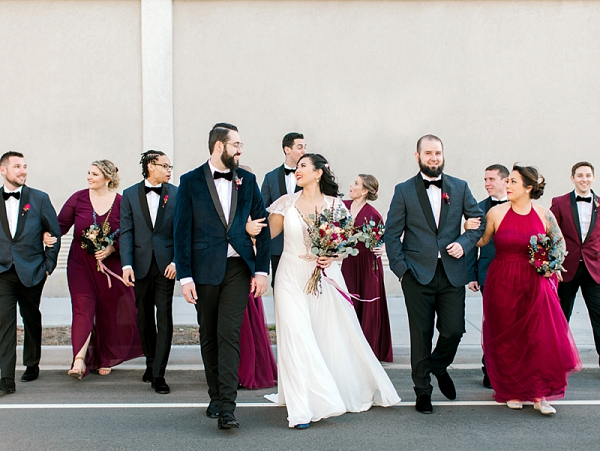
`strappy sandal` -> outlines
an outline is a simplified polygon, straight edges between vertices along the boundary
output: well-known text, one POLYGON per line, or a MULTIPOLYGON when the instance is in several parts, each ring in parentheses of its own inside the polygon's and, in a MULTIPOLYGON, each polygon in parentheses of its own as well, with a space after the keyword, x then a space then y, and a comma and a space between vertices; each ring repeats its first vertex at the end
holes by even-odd
POLYGON ((83 363, 83 367, 82 369, 78 369, 74 367, 76 360, 80 360, 84 362, 84 358, 82 357, 75 357, 74 361, 73 366, 68 372, 68 375, 78 380, 81 380, 86 371, 86 367, 85 363, 83 363))
POLYGON ((99 375, 104 376, 106 376, 110 374, 112 370, 111 368, 99 368, 98 371, 99 375))

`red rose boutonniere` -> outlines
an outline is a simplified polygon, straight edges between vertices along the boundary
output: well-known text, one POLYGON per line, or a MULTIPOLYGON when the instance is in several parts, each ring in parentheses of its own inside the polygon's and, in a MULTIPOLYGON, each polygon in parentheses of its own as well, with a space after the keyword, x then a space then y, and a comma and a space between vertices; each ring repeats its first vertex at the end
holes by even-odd
POLYGON ((27 204, 23 207, 21 216, 25 215, 25 213, 31 209, 31 208, 30 204, 27 204))
POLYGON ((442 199, 446 201, 447 204, 450 204, 450 197, 448 193, 442 193, 442 199))
POLYGON ((242 184, 243 180, 243 178, 238 178, 236 175, 235 180, 236 190, 238 190, 240 185, 242 184))
POLYGON ((166 205, 166 204, 168 201, 169 196, 167 195, 165 195, 163 199, 163 202, 162 207, 163 209, 166 205))

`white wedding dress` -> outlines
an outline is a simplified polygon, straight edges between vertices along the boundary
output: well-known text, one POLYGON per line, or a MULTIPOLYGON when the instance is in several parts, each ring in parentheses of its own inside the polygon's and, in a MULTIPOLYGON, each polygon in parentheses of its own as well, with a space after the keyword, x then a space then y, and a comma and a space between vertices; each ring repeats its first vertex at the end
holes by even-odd
MULTIPOLYGON (((308 261, 300 257, 308 255, 307 238, 307 226, 294 204, 302 192, 298 192, 280 198, 268 208, 269 213, 284 215, 284 249, 277 269, 274 294, 277 336, 278 393, 266 396, 270 401, 287 406, 289 427, 345 413, 367 411, 372 405, 389 406, 399 403, 400 399, 393 385, 365 339, 353 306, 331 285, 322 280, 322 293, 317 297, 305 293, 305 286, 316 265, 315 261, 308 261)), ((339 264, 334 263, 324 272, 341 287, 346 288, 339 264)), ((341 205, 340 199, 326 196, 328 204, 341 205)))

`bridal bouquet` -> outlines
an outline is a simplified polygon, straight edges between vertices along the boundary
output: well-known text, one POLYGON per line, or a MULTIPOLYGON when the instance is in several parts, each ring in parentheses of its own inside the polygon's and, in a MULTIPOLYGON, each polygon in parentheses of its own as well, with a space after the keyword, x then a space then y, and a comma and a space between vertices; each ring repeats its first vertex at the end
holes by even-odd
MULTIPOLYGON (((381 222, 376 224, 372 217, 371 219, 364 224, 361 231, 357 234, 357 239, 365 244, 365 247, 370 250, 380 247, 384 244, 385 225, 381 222)), ((376 257, 373 261, 373 269, 374 271, 378 270, 378 266, 377 259, 380 257, 376 257)))
POLYGON ((551 237, 545 234, 531 235, 529 246, 530 262, 539 274, 543 275, 548 272, 553 273, 564 270, 562 264, 567 253, 562 247, 557 245, 564 239, 561 237, 551 237))
MULTIPOLYGON (((354 222, 348 210, 342 206, 334 207, 333 204, 331 209, 326 209, 322 212, 309 215, 306 221, 308 225, 308 243, 310 246, 310 252, 318 257, 325 256, 332 257, 341 256, 344 258, 350 255, 358 255, 358 250, 354 248, 356 246, 358 234, 354 230, 354 222)), ((317 266, 307 283, 305 289, 305 293, 317 295, 321 292, 321 283, 322 269, 317 266)))

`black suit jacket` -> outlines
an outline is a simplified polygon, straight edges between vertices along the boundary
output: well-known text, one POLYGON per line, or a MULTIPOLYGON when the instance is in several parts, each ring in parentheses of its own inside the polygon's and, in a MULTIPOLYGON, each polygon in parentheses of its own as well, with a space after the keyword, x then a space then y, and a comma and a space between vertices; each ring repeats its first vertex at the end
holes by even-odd
POLYGON ((174 226, 173 222, 175 201, 178 188, 170 184, 163 184, 155 223, 153 227, 144 188, 145 182, 143 181, 126 189, 123 193, 121 204, 120 229, 120 253, 122 266, 131 265, 136 278, 142 278, 146 276, 151 265, 153 252, 160 270, 163 274, 167 266, 174 261, 174 241, 173 234, 174 226))
POLYGON ((60 240, 61 232, 56 213, 48 195, 41 191, 23 186, 20 200, 18 222, 15 237, 11 236, 4 199, 0 199, 0 273, 5 272, 11 268, 13 264, 20 280, 26 287, 31 287, 40 283, 46 276, 46 270, 50 275, 55 269, 60 248, 60 240), (49 232, 55 237, 59 238, 53 247, 44 247, 42 239, 45 231, 49 232))
MULTIPOLYGON (((485 285, 485 281, 488 269, 495 255, 495 246, 493 238, 492 238, 487 245, 480 248, 474 247, 467 255, 467 263, 469 282, 477 281, 480 287, 485 285)), ((479 208, 483 211, 485 217, 491 207, 491 198, 489 197, 478 203, 479 208)))

